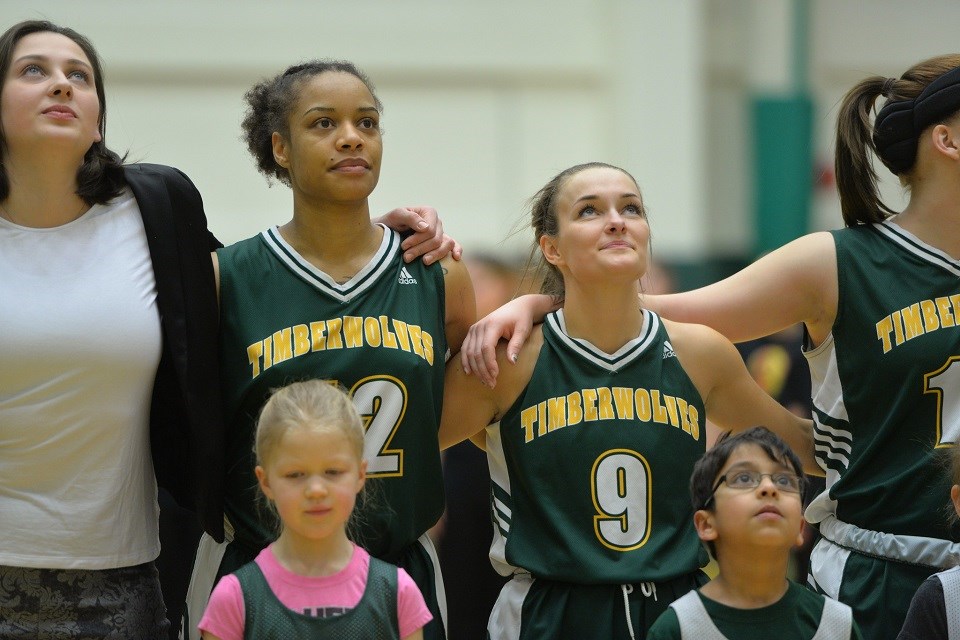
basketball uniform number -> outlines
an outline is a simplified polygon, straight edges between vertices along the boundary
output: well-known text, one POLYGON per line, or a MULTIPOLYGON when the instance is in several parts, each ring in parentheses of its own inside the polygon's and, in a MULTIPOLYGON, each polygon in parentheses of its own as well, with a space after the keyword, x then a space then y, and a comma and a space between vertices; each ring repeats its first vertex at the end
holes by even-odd
POLYGON ((598 513, 594 518, 595 533, 603 545, 614 550, 627 551, 641 547, 648 540, 651 503, 649 465, 643 457, 634 451, 620 449, 606 452, 595 461, 592 471, 592 493, 595 507, 598 513))
POLYGON ((937 448, 955 445, 960 441, 960 356, 951 356, 942 367, 924 376, 924 393, 934 393, 937 397, 937 448))
POLYGON ((405 413, 407 401, 406 389, 399 380, 390 376, 373 376, 358 381, 350 391, 354 404, 363 421, 366 433, 364 443, 364 457, 367 461, 367 477, 386 477, 403 475, 403 466, 404 452, 402 448, 390 449, 391 442, 405 413))

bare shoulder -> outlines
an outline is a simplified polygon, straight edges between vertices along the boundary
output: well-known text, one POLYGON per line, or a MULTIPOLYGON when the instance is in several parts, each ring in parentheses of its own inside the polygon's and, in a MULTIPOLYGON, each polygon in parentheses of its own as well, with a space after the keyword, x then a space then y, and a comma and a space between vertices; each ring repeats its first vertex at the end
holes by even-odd
POLYGON ((683 368, 704 396, 725 376, 743 367, 742 360, 734 345, 720 333, 713 329, 704 325, 663 320, 665 327, 670 337, 670 342, 683 368))
POLYGON ((732 343, 717 331, 705 325, 701 324, 673 321, 661 318, 675 352, 682 358, 683 354, 688 354, 692 356, 700 356, 717 349, 723 349, 728 345, 733 348, 732 343))
POLYGON ((443 271, 445 278, 452 276, 457 277, 468 277, 468 272, 465 264, 461 261, 454 259, 450 253, 439 261, 440 266, 443 271))

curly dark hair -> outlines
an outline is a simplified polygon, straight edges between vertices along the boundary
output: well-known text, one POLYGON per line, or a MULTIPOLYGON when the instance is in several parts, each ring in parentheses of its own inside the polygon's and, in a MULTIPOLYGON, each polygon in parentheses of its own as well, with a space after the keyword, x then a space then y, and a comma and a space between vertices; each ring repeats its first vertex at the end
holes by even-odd
POLYGON ((243 137, 259 171, 269 178, 275 178, 290 187, 290 178, 287 169, 276 163, 273 153, 272 136, 275 131, 285 138, 289 137, 288 117, 293 104, 298 97, 304 81, 327 72, 347 73, 356 77, 367 87, 373 97, 377 110, 382 113, 383 107, 369 78, 350 61, 324 59, 309 61, 289 67, 282 73, 257 83, 245 93, 244 98, 248 106, 242 123, 243 137))
MULTIPOLYGON (((45 20, 31 20, 18 23, 6 30, 0 38, 0 92, 13 60, 13 53, 20 40, 31 34, 47 32, 63 35, 77 44, 87 57, 93 70, 94 82, 100 106, 98 123, 101 140, 93 144, 84 156, 84 161, 77 171, 77 194, 89 205, 105 203, 119 195, 126 184, 122 170, 123 158, 105 146, 106 104, 102 63, 92 43, 86 38, 72 29, 60 26, 45 20)), ((0 202, 9 196, 10 185, 3 159, 0 155, 0 202)), ((0 147, 6 152, 6 136, 0 125, 0 147)))

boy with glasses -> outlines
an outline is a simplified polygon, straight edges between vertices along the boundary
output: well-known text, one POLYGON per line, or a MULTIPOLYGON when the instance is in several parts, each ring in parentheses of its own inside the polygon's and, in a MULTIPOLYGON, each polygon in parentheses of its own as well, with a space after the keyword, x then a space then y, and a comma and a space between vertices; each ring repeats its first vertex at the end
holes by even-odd
POLYGON ((764 427, 756 427, 732 436, 726 434, 697 462, 691 480, 691 493, 695 509, 694 522, 698 534, 718 563, 719 575, 705 586, 675 601, 650 629, 646 640, 690 639, 703 640, 739 639, 816 640, 861 639, 849 607, 809 590, 787 579, 790 549, 802 542, 802 495, 804 482, 800 460, 782 439, 764 427))

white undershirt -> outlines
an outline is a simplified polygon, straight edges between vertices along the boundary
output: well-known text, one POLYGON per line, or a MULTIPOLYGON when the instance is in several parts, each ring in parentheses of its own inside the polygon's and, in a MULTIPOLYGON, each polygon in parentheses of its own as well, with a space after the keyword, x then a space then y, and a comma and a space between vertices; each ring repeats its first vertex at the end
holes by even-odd
POLYGON ((103 569, 131 566, 155 559, 159 551, 156 486, 149 445, 149 414, 153 383, 161 354, 161 332, 156 300, 156 285, 143 225, 136 199, 128 190, 108 205, 96 205, 78 219, 61 227, 41 229, 21 227, 0 218, 0 565, 48 568, 103 569))

